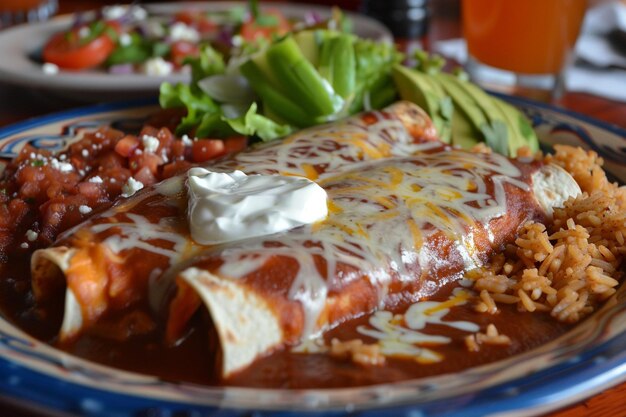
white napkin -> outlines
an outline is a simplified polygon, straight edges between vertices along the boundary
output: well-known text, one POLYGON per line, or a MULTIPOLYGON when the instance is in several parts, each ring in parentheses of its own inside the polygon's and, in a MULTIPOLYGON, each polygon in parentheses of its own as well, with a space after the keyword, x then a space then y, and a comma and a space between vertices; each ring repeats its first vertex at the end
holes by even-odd
MULTIPOLYGON (((606 35, 609 31, 615 28, 626 30, 626 5, 618 0, 600 5, 588 10, 575 49, 576 57, 575 64, 568 69, 565 74, 565 84, 568 91, 586 92, 612 99, 626 102, 626 57, 614 51, 607 40, 606 35)), ((467 59, 467 48, 464 39, 452 39, 435 43, 434 51, 464 64, 467 59)), ((515 81, 514 77, 505 75, 502 71, 481 72, 483 78, 493 79, 495 83, 506 85, 513 85, 515 81)))

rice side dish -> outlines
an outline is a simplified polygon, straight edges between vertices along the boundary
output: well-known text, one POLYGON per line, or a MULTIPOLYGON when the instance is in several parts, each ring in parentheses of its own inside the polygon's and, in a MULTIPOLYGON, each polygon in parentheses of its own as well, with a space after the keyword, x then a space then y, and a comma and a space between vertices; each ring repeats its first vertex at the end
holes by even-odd
MULTIPOLYGON (((528 222, 522 226, 515 244, 508 245, 503 253, 496 255, 488 266, 470 271, 467 275, 477 293, 475 308, 478 312, 497 314, 499 304, 516 304, 520 312, 547 312, 561 322, 575 323, 592 313, 600 303, 615 293, 623 272, 620 268, 626 251, 626 187, 610 182, 602 168, 603 160, 595 152, 564 145, 556 145, 554 154, 544 156, 540 154, 534 157, 560 166, 570 173, 579 185, 583 193, 577 197, 568 199, 562 208, 555 208, 552 223, 545 224, 528 222)), ((477 350, 480 343, 502 343, 503 339, 494 327, 485 334, 471 335, 466 338, 466 345, 471 352, 477 350)))

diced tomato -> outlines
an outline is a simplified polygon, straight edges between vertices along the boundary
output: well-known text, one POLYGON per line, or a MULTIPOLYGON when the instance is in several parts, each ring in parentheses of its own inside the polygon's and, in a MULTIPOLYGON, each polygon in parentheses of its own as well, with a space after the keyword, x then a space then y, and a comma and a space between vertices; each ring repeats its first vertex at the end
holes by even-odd
POLYGON ((168 128, 164 127, 164 128, 159 129, 157 136, 156 136, 160 143, 158 150, 160 151, 164 150, 168 151, 171 147, 171 146, 174 141, 174 136, 168 128))
MULTIPOLYGON (((68 32, 61 32, 52 36, 43 48, 42 55, 44 61, 57 65, 62 68, 73 70, 81 70, 95 67, 103 63, 115 48, 115 43, 106 30, 94 38, 86 40, 81 35, 81 31, 89 26, 84 26, 73 28, 68 32)), ((114 30, 118 30, 112 23, 107 23, 107 28, 114 30)))
POLYGON ((166 179, 185 172, 193 166, 193 164, 186 160, 178 160, 164 166, 162 173, 162 179, 166 179))
POLYGON ((247 144, 247 137, 243 136, 236 136, 228 138, 224 141, 225 149, 225 153, 231 153, 238 152, 246 148, 247 144))
POLYGON ((146 135, 149 136, 157 137, 159 130, 159 129, 150 125, 145 125, 141 130, 138 136, 141 138, 142 137, 146 135))
POLYGON ((108 170, 113 170, 127 166, 126 165, 126 159, 117 153, 112 151, 109 151, 99 156, 96 160, 96 164, 99 171, 108 170))
POLYGON ((12 163, 18 164, 24 161, 30 160, 31 153, 37 154, 46 157, 50 156, 50 151, 44 149, 40 149, 36 148, 29 144, 26 144, 22 149, 18 155, 12 163))
POLYGON ((196 43, 188 41, 175 41, 171 46, 171 53, 170 51, 171 61, 178 67, 182 67, 184 60, 188 57, 195 57, 199 56, 200 52, 200 48, 196 43))
POLYGON ((103 188, 100 184, 91 182, 82 182, 77 185, 78 191, 81 195, 85 196, 90 202, 96 202, 104 197, 104 192, 103 188))
POLYGON ((253 18, 251 18, 243 24, 240 31, 240 35, 247 41, 253 41, 262 38, 271 39, 273 35, 279 36, 289 32, 291 29, 291 24, 280 11, 273 9, 262 12, 262 14, 269 19, 275 20, 275 24, 269 25, 263 25, 253 18))
POLYGON ((158 181, 155 175, 148 166, 143 166, 133 175, 134 179, 140 182, 146 186, 152 185, 158 181))
POLYGON ((139 147, 140 143, 139 139, 133 135, 127 135, 117 142, 114 149, 120 155, 127 158, 131 156, 138 147, 139 147))
POLYGON ((158 167, 163 164, 163 159, 159 155, 152 153, 145 152, 133 154, 130 158, 129 165, 132 172, 135 173, 139 172, 141 169, 146 168, 154 175, 156 175, 158 171, 158 167))
POLYGON ((211 139, 200 139, 193 142, 192 147, 192 160, 195 162, 204 162, 215 158, 225 153, 225 146, 223 140, 211 139))
POLYGON ((185 149, 186 147, 184 143, 180 140, 176 141, 174 141, 171 146, 171 155, 170 153, 171 158, 177 159, 185 156, 185 149))

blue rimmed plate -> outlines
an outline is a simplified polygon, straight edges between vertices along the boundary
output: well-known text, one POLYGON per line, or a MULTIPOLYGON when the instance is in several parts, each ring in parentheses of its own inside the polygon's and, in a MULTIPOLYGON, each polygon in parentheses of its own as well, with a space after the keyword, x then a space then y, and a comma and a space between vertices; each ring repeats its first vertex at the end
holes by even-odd
MULTIPOLYGON (((232 388, 215 388, 168 382, 99 365, 68 355, 30 337, 0 318, 0 396, 52 412, 93 416, 270 416, 277 417, 300 416, 337 416, 347 414, 366 417, 384 415, 412 417, 448 415, 457 416, 520 416, 537 414, 578 401, 626 379, 626 286, 622 288, 595 314, 556 340, 523 354, 458 373, 376 386, 327 390, 288 390, 232 388)), ((0 129, 0 157, 13 157, 25 143, 52 149, 61 149, 84 132, 103 124, 110 124, 123 129, 136 129, 157 107, 153 101, 96 106, 43 117, 0 129)), ((626 131, 585 117, 546 105, 506 96, 501 96, 524 111, 531 119, 544 144, 565 143, 593 148, 604 157, 608 171, 622 182, 626 182, 626 131)))

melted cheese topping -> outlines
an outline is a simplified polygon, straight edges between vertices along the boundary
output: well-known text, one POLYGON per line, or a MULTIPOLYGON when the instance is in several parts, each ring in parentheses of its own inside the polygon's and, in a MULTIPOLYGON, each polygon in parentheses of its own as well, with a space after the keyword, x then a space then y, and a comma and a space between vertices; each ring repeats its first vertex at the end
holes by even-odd
POLYGON ((421 301, 411 305, 405 314, 396 314, 383 310, 375 312, 369 320, 369 326, 358 326, 357 331, 361 334, 376 339, 381 348, 381 352, 386 356, 411 357, 419 362, 426 363, 438 362, 444 359, 441 355, 423 345, 433 346, 434 345, 449 344, 451 339, 445 336, 429 334, 422 332, 428 325, 433 324, 450 327, 471 333, 476 332, 481 329, 477 324, 465 321, 449 321, 443 320, 452 307, 465 304, 470 297, 469 293, 464 290, 457 288, 446 302, 426 301, 421 301))
POLYGON ((234 279, 242 278, 259 268, 274 255, 289 257, 298 261, 299 269, 289 292, 290 299, 301 301, 305 311, 305 335, 312 337, 324 328, 317 328, 317 321, 325 305, 329 287, 340 288, 365 273, 380 291, 379 302, 383 301, 391 281, 396 280, 410 284, 420 277, 414 270, 417 263, 423 272, 432 271, 449 260, 442 259, 437 247, 426 243, 435 236, 440 235, 455 243, 467 269, 480 265, 474 241, 476 228, 506 213, 507 203, 504 184, 509 183, 527 192, 530 186, 516 178, 522 174, 508 159, 499 155, 474 154, 462 151, 452 150, 430 154, 421 154, 408 158, 394 158, 370 163, 359 170, 349 171, 319 182, 326 190, 333 206, 328 219, 316 225, 303 227, 288 234, 281 234, 225 249, 220 256, 225 260, 218 273, 234 279), (326 260, 326 271, 320 271, 316 265, 316 256, 326 260), (351 274, 339 269, 339 264, 351 266, 356 271, 351 274))
POLYGON ((232 170, 237 168, 249 174, 274 174, 303 176, 314 181, 334 175, 339 172, 354 168, 354 163, 398 156, 406 156, 441 147, 441 142, 430 142, 414 143, 415 139, 408 133, 403 123, 396 118, 389 118, 382 112, 371 112, 370 115, 376 119, 374 123, 365 123, 360 117, 352 117, 339 122, 314 127, 295 133, 279 143, 273 142, 249 152, 238 153, 231 159, 212 166, 212 169, 232 170))
MULTIPOLYGON (((367 325, 357 326, 358 333, 373 339, 380 348, 380 352, 387 357, 411 358, 416 361, 422 363, 439 362, 445 358, 435 350, 436 346, 452 343, 449 337, 425 333, 424 330, 430 325, 436 325, 454 328, 469 333, 475 333, 481 329, 477 324, 466 321, 450 321, 445 319, 452 308, 466 304, 471 297, 471 293, 461 288, 456 288, 448 299, 442 302, 432 301, 420 301, 412 304, 404 314, 395 314, 386 310, 379 310, 371 315, 367 325)), ((290 350, 295 353, 321 353, 328 352, 329 348, 322 337, 305 340, 290 350)))

